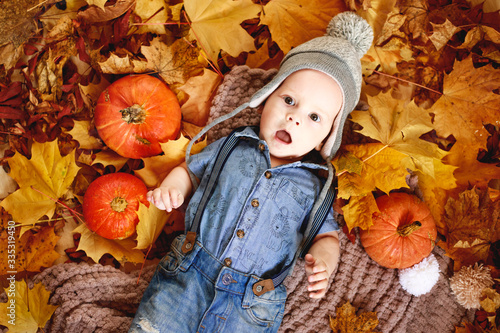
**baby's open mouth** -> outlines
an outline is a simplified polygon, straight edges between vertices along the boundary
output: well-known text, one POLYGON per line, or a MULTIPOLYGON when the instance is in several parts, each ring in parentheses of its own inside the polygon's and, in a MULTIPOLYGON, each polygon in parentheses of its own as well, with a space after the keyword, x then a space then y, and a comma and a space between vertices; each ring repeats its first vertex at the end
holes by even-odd
POLYGON ((280 130, 276 132, 276 137, 281 141, 287 144, 288 144, 292 142, 292 139, 289 133, 285 130, 280 130))

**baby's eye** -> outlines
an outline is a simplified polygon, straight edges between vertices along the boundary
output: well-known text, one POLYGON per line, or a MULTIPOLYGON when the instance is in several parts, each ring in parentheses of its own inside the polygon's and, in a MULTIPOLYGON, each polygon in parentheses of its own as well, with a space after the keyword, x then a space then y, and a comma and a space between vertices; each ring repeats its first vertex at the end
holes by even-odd
POLYGON ((315 113, 311 113, 309 116, 311 120, 315 121, 313 122, 318 122, 320 121, 320 117, 319 115, 315 113))
POLYGON ((283 99, 286 104, 291 106, 295 105, 295 102, 293 98, 289 96, 285 96, 283 99))

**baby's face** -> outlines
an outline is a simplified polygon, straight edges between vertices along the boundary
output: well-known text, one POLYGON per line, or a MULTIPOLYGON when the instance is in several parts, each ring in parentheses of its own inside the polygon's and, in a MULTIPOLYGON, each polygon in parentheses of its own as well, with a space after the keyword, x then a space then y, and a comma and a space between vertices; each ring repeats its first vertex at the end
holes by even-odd
POLYGON ((316 70, 304 69, 292 74, 269 96, 263 108, 260 124, 260 138, 266 141, 270 150, 272 167, 300 160, 305 155, 314 149, 320 150, 324 139, 330 134, 334 120, 342 107, 342 93, 338 84, 329 76, 316 70))

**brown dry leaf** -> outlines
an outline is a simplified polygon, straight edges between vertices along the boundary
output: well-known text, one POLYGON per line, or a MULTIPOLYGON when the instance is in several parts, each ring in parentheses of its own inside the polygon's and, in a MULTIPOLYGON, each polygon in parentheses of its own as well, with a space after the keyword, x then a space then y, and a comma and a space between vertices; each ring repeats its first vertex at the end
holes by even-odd
POLYGON ((147 62, 138 61, 132 60, 134 67, 143 71, 152 71, 159 74, 164 80, 168 84, 178 83, 183 84, 191 77, 203 73, 203 67, 207 64, 200 58, 198 49, 194 47, 185 40, 181 39, 176 40, 171 46, 168 46, 158 37, 151 41, 150 46, 141 46, 141 53, 146 57, 147 62))
POLYGON ((253 38, 239 25, 244 21, 256 17, 261 10, 261 6, 249 0, 230 1, 226 0, 184 0, 184 7, 191 23, 190 40, 196 40, 204 50, 210 60, 215 63, 221 49, 236 58, 241 52, 255 50, 253 38))
POLYGON ((444 47, 453 36, 456 33, 462 29, 455 27, 447 18, 444 23, 440 24, 435 24, 431 22, 431 24, 433 27, 433 33, 430 38, 429 38, 436 48, 438 50, 444 47))
POLYGON ((404 0, 400 2, 400 9, 401 13, 407 17, 406 29, 405 33, 409 36, 411 35, 413 40, 420 39, 424 43, 428 42, 427 30, 427 26, 429 22, 428 16, 429 14, 428 3, 424 0, 404 0))
POLYGON ((334 333, 377 333, 374 329, 376 328, 379 322, 376 312, 367 312, 363 313, 358 316, 356 314, 356 309, 349 303, 351 302, 347 302, 341 307, 336 309, 336 318, 330 318, 330 327, 334 333))
POLYGON ((478 43, 483 40, 487 40, 491 41, 496 44, 500 44, 500 32, 496 31, 494 28, 482 25, 478 25, 469 31, 466 36, 464 42, 459 48, 466 48, 470 50, 478 43))
POLYGON ((349 228, 349 232, 355 227, 359 227, 364 230, 368 230, 373 224, 372 216, 374 212, 379 212, 379 210, 374 197, 372 193, 369 193, 362 196, 351 196, 348 204, 342 207, 342 209, 347 227, 349 228))
POLYGON ((112 240, 104 238, 89 230, 85 224, 82 224, 72 232, 81 234, 80 240, 77 251, 82 250, 86 253, 87 256, 91 258, 97 263, 105 253, 112 255, 115 259, 121 263, 129 262, 136 263, 142 263, 145 257, 142 251, 135 249, 137 244, 133 239, 129 238, 121 240, 112 240))
POLYGON ((489 288, 485 288, 482 292, 482 299, 480 302, 481 306, 486 312, 495 313, 496 311, 500 306, 500 294, 494 289, 489 288))
POLYGON ((500 72, 490 65, 474 68, 471 56, 462 61, 455 61, 452 73, 444 75, 443 94, 436 102, 429 111, 435 114, 434 127, 440 137, 446 137, 453 135, 464 151, 458 151, 462 160, 475 160, 479 149, 487 149, 486 143, 489 135, 483 124, 500 125, 500 111, 498 107, 500 103, 500 96, 492 91, 500 88, 500 72))
POLYGON ((274 0, 269 2, 265 5, 261 14, 261 18, 260 23, 269 27, 272 38, 284 53, 288 53, 292 47, 295 47, 313 38, 325 35, 326 27, 333 16, 343 11, 347 10, 344 1, 338 0, 331 1, 315 0, 274 0))
POLYGON ((189 100, 181 106, 182 116, 183 120, 198 126, 204 126, 207 122, 212 99, 215 94, 217 88, 222 81, 221 77, 212 71, 204 68, 204 75, 192 77, 182 86, 178 88, 189 95, 189 100))
POLYGON ((140 64, 133 63, 128 54, 124 57, 121 57, 116 54, 112 53, 105 61, 99 63, 100 68, 103 73, 110 74, 122 74, 137 73, 141 73, 147 71, 146 66, 140 66, 140 64))
MULTIPOLYGON (((11 249, 8 245, 8 239, 1 238, 0 240, 2 249, 5 249, 0 258, 0 275, 6 275, 9 271, 22 272, 39 272, 42 267, 50 267, 53 263, 60 255, 54 249, 60 237, 55 234, 54 227, 46 226, 36 232, 29 230, 20 235, 20 228, 13 229, 9 229, 8 233, 15 239, 15 265, 12 266, 7 255, 7 249, 11 249)), ((0 230, 6 228, 5 224, 0 230)))
POLYGON ((62 158, 56 141, 43 143, 34 142, 31 149, 32 158, 29 160, 18 152, 8 160, 11 168, 10 176, 17 182, 20 187, 17 191, 11 194, 0 203, 12 216, 14 220, 22 225, 34 225, 42 216, 47 215, 50 219, 54 213, 56 204, 53 199, 58 199, 67 193, 79 169, 75 162, 75 150, 62 158))
MULTIPOLYGON (((131 8, 135 5, 135 0, 118 0, 112 5, 102 7, 98 6, 91 6, 87 9, 78 13, 79 20, 83 21, 89 24, 109 21, 119 17, 125 13, 131 8)), ((104 0, 94 0, 97 1, 102 1, 107 2, 104 0)))
POLYGON ((9 300, 5 303, 0 303, 1 313, 8 315, 0 317, 0 325, 6 326, 9 333, 36 333, 39 328, 43 329, 48 321, 51 317, 58 306, 48 304, 51 293, 45 289, 42 283, 35 284, 33 288, 29 289, 25 280, 12 282, 14 287, 4 288, 9 300), (8 308, 10 304, 15 304, 14 312, 8 308), (13 314, 13 316, 9 316, 8 314, 13 314))
POLYGON ((91 6, 93 5, 98 7, 103 10, 105 9, 105 5, 108 0, 86 0, 87 3, 91 6))
POLYGON ((463 266, 469 266, 479 261, 486 260, 488 256, 491 244, 500 239, 500 200, 492 201, 489 196, 488 191, 482 191, 475 188, 461 192, 457 201, 453 198, 449 198, 445 208, 444 221, 446 225, 446 242, 440 242, 439 245, 445 249, 447 255, 455 261, 455 270, 459 269, 463 266))

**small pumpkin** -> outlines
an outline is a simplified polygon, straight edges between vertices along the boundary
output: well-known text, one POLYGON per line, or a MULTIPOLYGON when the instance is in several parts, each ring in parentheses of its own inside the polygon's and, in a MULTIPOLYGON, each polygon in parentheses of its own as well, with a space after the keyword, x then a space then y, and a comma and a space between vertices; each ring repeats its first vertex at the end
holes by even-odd
POLYGON ((83 198, 83 214, 85 222, 90 230, 107 239, 121 239, 126 238, 134 234, 139 220, 137 213, 140 201, 147 206, 149 204, 146 198, 147 189, 144 183, 138 178, 130 174, 124 173, 113 173, 99 177, 90 184, 83 198))
POLYGON ((157 155, 162 152, 160 143, 177 138, 181 127, 181 112, 179 103, 176 96, 167 85, 157 78, 146 74, 126 76, 114 82, 102 92, 97 102, 94 117, 96 128, 100 137, 107 146, 122 156, 137 159, 157 155))
POLYGON ((427 205, 416 196, 404 193, 392 193, 377 198, 376 202, 380 212, 374 213, 373 218, 373 225, 367 230, 360 230, 360 240, 368 255, 380 265, 385 267, 402 269, 410 267, 420 262, 430 254, 434 246, 437 235, 437 231, 434 219, 427 205))

